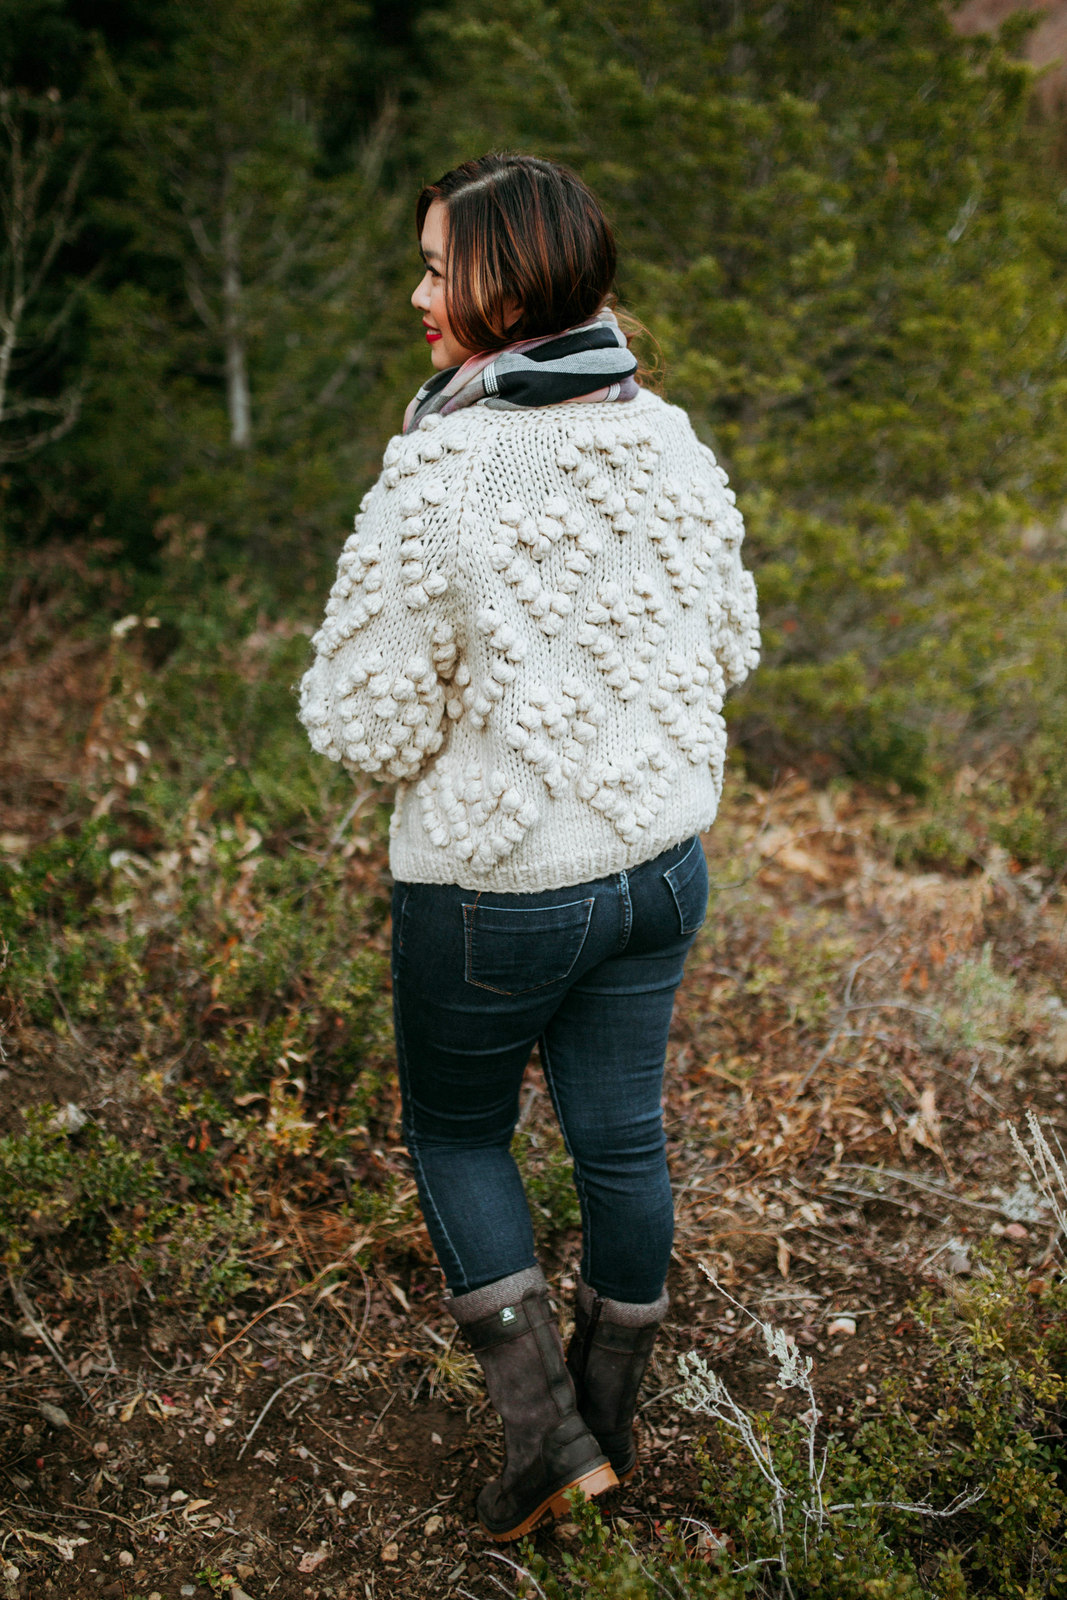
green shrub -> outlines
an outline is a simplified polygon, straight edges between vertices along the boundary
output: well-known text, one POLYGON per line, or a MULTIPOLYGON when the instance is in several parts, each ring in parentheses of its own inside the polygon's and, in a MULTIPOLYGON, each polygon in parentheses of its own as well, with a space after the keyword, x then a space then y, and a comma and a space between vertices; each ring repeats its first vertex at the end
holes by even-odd
POLYGON ((24 1131, 0 1138, 0 1258, 10 1269, 18 1267, 45 1237, 58 1243, 64 1235, 79 1234, 114 1262, 124 1262, 142 1279, 158 1279, 163 1294, 192 1299, 201 1307, 230 1300, 253 1282, 242 1253, 263 1231, 250 1196, 239 1189, 225 1201, 214 1197, 178 1198, 178 1189, 186 1175, 172 1150, 162 1162, 90 1123, 76 1133, 68 1130, 55 1107, 45 1106, 27 1114, 24 1131))
POLYGON ((161 1198, 160 1173, 156 1163, 92 1125, 72 1136, 58 1119, 58 1107, 47 1106, 26 1114, 26 1130, 0 1137, 0 1255, 11 1266, 30 1253, 37 1239, 78 1227, 99 1235, 108 1235, 110 1213, 140 1211, 151 1227, 160 1224, 167 1211, 161 1198))
MULTIPOLYGON (((1012 803, 1033 805, 1051 824, 1027 829, 1028 848, 1057 869, 1067 843, 1064 688, 1066 553, 1062 517, 1064 283, 1059 253, 1064 203, 1055 121, 1030 114, 1030 70, 1016 58, 1018 33, 962 39, 937 0, 838 0, 832 5, 784 6, 773 0, 721 7, 684 0, 654 11, 613 0, 562 9, 545 0, 468 0, 460 9, 430 8, 420 26, 458 71, 435 91, 436 126, 448 129, 438 166, 482 148, 516 144, 578 164, 619 225, 621 293, 663 348, 668 398, 684 406, 729 472, 747 523, 745 554, 757 578, 764 629, 763 663, 730 704, 733 727, 761 781, 790 764, 809 772, 842 771, 920 798, 936 797, 962 763, 1010 748, 1012 803)), ((927 841, 918 850, 966 866, 967 850, 927 841)))
MULTIPOLYGON (((27 1061, 78 1062, 93 1107, 97 1072, 117 1075, 140 1130, 127 1145, 93 1122, 73 1135, 41 1113, 3 1142, 0 1158, 0 1250, 9 1262, 25 1261, 47 1233, 57 1241, 92 1240, 168 1294, 205 1304, 231 1296, 251 1283, 248 1248, 266 1224, 271 1188, 283 1182, 294 1200, 341 1199, 351 1188, 353 1138, 392 1116, 392 1095, 381 1066, 391 1047, 386 962, 379 931, 387 903, 359 853, 383 848, 384 810, 370 789, 365 820, 334 835, 352 803, 351 781, 311 753, 296 717, 291 682, 308 650, 304 634, 275 624, 237 590, 220 587, 178 621, 164 661, 152 663, 153 632, 135 624, 101 643, 109 687, 98 716, 100 756, 71 803, 98 816, 68 819, 63 832, 0 864, 0 1023, 27 1061)), ((359 1174, 367 1219, 399 1228, 392 1175, 376 1168, 359 1174)))
POLYGON ((955 874, 963 874, 977 866, 975 835, 967 822, 947 808, 929 818, 895 831, 892 843, 894 864, 901 868, 924 868, 955 874))
POLYGON ((557 1235, 581 1227, 581 1210, 574 1184, 573 1164, 565 1148, 562 1137, 555 1123, 546 1121, 535 1126, 519 1129, 513 1138, 512 1151, 519 1167, 534 1223, 535 1235, 546 1244, 551 1244, 557 1235))
MULTIPOLYGON (((930 1387, 939 1397, 933 1414, 916 1415, 905 1379, 884 1382, 874 1416, 857 1404, 850 1433, 830 1432, 814 1446, 813 1429, 804 1417, 749 1416, 750 1447, 730 1421, 715 1420, 703 1450, 701 1498, 684 1524, 664 1528, 650 1549, 638 1549, 624 1520, 607 1523, 595 1505, 575 1507, 579 1547, 555 1566, 528 1541, 524 1547, 525 1569, 547 1600, 577 1600, 579 1594, 686 1600, 738 1600, 751 1596, 803 1596, 805 1600, 920 1600, 1030 1600, 1067 1594, 1067 1476, 1063 1424, 1067 1384, 1067 1281, 1033 1285, 1007 1260, 986 1249, 971 1283, 943 1299, 926 1292, 914 1310, 928 1331, 933 1360, 930 1387)), ((704 1408, 715 1396, 715 1380, 691 1358, 681 1364, 693 1402, 704 1408)))

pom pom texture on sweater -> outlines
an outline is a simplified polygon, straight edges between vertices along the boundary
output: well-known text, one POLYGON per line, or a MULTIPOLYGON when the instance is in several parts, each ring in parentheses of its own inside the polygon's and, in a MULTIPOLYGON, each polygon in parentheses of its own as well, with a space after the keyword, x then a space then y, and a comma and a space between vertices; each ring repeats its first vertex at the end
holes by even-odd
POLYGON ((679 409, 644 391, 634 401, 501 412, 480 407, 428 418, 413 433, 393 439, 342 553, 312 662, 301 683, 300 714, 315 749, 349 768, 399 780, 391 827, 390 862, 395 878, 506 892, 556 888, 624 870, 712 824, 721 791, 726 739, 722 708, 725 692, 756 667, 759 645, 755 584, 739 559, 744 526, 725 475, 679 409))

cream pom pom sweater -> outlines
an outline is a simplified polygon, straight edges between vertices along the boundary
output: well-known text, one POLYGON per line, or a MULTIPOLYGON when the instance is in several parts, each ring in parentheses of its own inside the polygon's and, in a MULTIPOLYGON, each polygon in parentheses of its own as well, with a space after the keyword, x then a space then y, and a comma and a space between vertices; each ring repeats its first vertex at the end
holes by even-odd
POLYGON ((413 433, 393 439, 341 556, 324 623, 312 640, 316 655, 301 684, 300 715, 315 749, 347 767, 399 779, 391 825, 390 869, 397 880, 450 883, 474 890, 532 892, 586 881, 631 867, 712 824, 721 791, 726 738, 721 712, 724 694, 757 664, 759 640, 755 585, 739 559, 744 527, 725 475, 682 411, 644 390, 635 400, 502 411, 477 406, 426 419, 413 433))

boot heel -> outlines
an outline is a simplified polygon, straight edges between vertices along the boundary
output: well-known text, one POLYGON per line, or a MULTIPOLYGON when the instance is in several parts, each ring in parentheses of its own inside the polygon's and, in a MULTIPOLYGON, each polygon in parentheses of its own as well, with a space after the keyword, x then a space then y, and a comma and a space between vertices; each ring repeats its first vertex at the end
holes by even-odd
POLYGON ((619 1480, 610 1465, 606 1463, 582 1475, 552 1497, 550 1507, 552 1513, 556 1518, 570 1516, 572 1508, 566 1497, 575 1487, 581 1490, 586 1499, 590 1499, 618 1485, 619 1480))

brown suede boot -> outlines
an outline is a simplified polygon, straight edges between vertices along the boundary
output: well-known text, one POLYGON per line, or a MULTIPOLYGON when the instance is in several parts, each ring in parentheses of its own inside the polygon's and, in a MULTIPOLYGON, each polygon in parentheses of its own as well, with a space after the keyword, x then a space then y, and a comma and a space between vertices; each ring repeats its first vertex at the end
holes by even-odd
POLYGON ((636 1470, 637 1458, 633 1424, 638 1393, 659 1328, 670 1304, 665 1290, 656 1301, 645 1304, 621 1302, 599 1296, 579 1278, 575 1306, 575 1331, 568 1348, 567 1359, 582 1417, 607 1456, 620 1482, 628 1480, 636 1470))
POLYGON ((478 1516, 492 1539, 502 1541, 521 1537, 549 1515, 564 1516, 571 1512, 564 1493, 579 1487, 588 1498, 616 1485, 616 1475, 580 1416, 543 1275, 537 1267, 444 1302, 483 1369, 490 1400, 503 1421, 505 1457, 502 1472, 481 1490, 477 1503, 478 1516))

